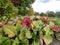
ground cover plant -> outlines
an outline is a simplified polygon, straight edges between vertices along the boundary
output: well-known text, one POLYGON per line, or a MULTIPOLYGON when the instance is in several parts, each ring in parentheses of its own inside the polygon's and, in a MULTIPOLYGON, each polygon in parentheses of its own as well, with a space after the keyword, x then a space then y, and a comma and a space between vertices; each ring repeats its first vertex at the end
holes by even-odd
POLYGON ((13 18, 10 18, 10 20, 6 22, 7 21, 4 21, 0 22, 0 45, 48 45, 52 43, 53 42, 53 38, 54 39, 60 40, 60 32, 59 34, 60 30, 59 27, 55 24, 53 24, 55 23, 51 21, 47 18, 49 17, 43 16, 42 16, 38 18, 34 18, 26 17, 22 18, 18 16, 17 16, 13 18))

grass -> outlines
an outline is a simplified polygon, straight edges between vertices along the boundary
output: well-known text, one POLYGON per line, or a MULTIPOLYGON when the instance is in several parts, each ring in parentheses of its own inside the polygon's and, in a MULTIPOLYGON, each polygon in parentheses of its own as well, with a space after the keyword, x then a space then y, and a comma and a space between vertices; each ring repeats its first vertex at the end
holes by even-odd
POLYGON ((52 17, 51 17, 48 19, 54 22, 54 23, 60 27, 60 18, 52 17))

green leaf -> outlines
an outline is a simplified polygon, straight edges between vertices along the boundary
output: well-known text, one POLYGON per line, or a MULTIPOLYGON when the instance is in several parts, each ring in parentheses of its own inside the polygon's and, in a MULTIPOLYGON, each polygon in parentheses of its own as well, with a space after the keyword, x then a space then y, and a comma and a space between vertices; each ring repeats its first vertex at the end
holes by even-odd
POLYGON ((2 8, 6 8, 8 4, 8 1, 6 0, 7 1, 1 0, 0 1, 0 7, 2 8))
POLYGON ((48 34, 50 30, 49 26, 48 24, 45 28, 44 26, 44 32, 45 30, 47 35, 48 34))
POLYGON ((26 38, 30 39, 31 37, 32 39, 32 34, 28 29, 26 33, 26 38))
POLYGON ((49 30, 48 34, 52 35, 53 34, 54 34, 53 30, 49 30))
POLYGON ((28 39, 25 39, 21 42, 25 45, 29 45, 29 43, 28 39))
POLYGON ((21 40, 25 39, 25 33, 23 32, 22 31, 19 35, 19 39, 21 40))
POLYGON ((21 29, 21 27, 20 23, 17 23, 16 25, 16 29, 19 30, 21 29))
POLYGON ((40 45, 39 39, 35 39, 31 45, 40 45))
POLYGON ((19 45, 20 42, 18 38, 16 37, 12 44, 13 45, 19 45))
POLYGON ((32 31, 34 32, 32 33, 34 38, 36 38, 37 32, 36 31, 32 31))
POLYGON ((46 31, 46 32, 50 30, 49 25, 48 25, 44 27, 44 31, 46 31))
POLYGON ((12 38, 13 37, 17 34, 17 31, 15 27, 11 25, 7 25, 4 27, 4 31, 6 35, 7 33, 8 37, 12 38))
POLYGON ((0 45, 11 45, 11 43, 10 39, 9 39, 6 37, 2 37, 0 40, 0 45))
POLYGON ((36 31, 41 30, 42 26, 41 27, 40 21, 33 21, 33 30, 36 31))
POLYGON ((42 36, 43 36, 43 31, 39 31, 39 35, 42 36))
POLYGON ((0 39, 3 37, 1 33, 0 35, 0 39))
POLYGON ((4 35, 3 28, 2 30, 0 27, 0 40, 4 35))
POLYGON ((46 30, 46 34, 50 34, 49 35, 54 33, 53 30, 50 29, 49 25, 47 25, 44 29, 45 32, 46 30))
POLYGON ((45 41, 46 45, 49 45, 51 42, 52 44, 53 38, 49 35, 44 35, 44 43, 45 41))
POLYGON ((54 24, 52 21, 50 21, 49 25, 50 29, 54 24))
POLYGON ((60 40, 60 33, 55 33, 56 38, 59 40, 60 40))
POLYGON ((11 45, 11 41, 9 40, 7 40, 0 45, 11 45))
POLYGON ((27 28, 23 28, 19 31, 25 33, 27 32, 27 28))
POLYGON ((3 37, 0 39, 0 45, 9 38, 3 37))

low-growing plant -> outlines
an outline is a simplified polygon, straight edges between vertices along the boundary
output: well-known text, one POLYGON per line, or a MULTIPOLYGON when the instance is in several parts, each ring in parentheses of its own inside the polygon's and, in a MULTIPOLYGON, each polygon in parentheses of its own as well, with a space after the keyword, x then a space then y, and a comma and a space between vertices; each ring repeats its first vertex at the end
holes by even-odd
POLYGON ((60 31, 58 26, 53 23, 53 22, 48 19, 48 17, 43 16, 39 18, 41 19, 39 20, 32 20, 28 17, 23 18, 22 20, 17 17, 18 18, 14 19, 18 21, 14 23, 14 20, 11 21, 10 19, 6 24, 1 22, 0 25, 0 45, 48 45, 53 42, 53 40, 55 37, 60 40, 59 35, 60 35, 59 31, 60 31))

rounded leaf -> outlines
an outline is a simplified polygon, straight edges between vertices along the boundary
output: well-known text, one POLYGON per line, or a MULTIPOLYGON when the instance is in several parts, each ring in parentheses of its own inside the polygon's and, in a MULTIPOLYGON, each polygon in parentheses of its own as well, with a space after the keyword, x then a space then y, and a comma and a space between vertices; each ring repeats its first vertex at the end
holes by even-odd
POLYGON ((49 45, 51 42, 52 44, 53 38, 49 35, 44 35, 44 43, 45 41, 46 45, 49 45))
POLYGON ((26 38, 30 39, 31 37, 32 39, 32 34, 28 29, 26 33, 26 38))

